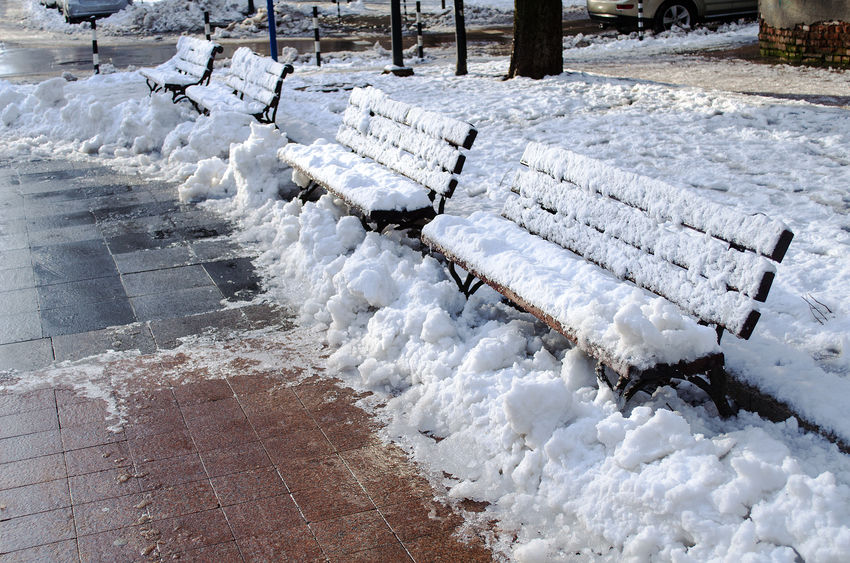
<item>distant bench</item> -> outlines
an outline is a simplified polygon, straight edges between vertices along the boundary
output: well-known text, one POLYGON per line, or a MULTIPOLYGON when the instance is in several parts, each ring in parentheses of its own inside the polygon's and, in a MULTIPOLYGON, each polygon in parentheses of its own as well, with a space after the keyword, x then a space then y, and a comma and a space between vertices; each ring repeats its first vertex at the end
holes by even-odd
POLYGON ((477 289, 482 281, 571 340, 577 347, 598 360, 597 377, 611 386, 604 372, 604 365, 620 376, 614 388, 626 401, 638 391, 669 383, 671 379, 686 379, 706 391, 724 417, 732 412, 725 398, 726 371, 719 343, 723 329, 747 340, 760 317, 756 303, 765 301, 775 275, 774 262, 781 261, 794 235, 782 223, 761 215, 748 215, 662 182, 626 172, 566 150, 531 142, 521 158, 525 169, 518 173, 500 217, 479 211, 466 218, 442 215, 424 227, 421 240, 448 259, 452 276, 467 296, 477 289), (469 273, 462 281, 453 264, 469 273))
POLYGON ((318 186, 344 201, 361 216, 364 225, 380 231, 389 225, 415 229, 444 210, 446 200, 453 195, 466 158, 461 149, 470 149, 478 132, 470 124, 388 98, 382 91, 372 88, 355 88, 352 93, 336 138, 338 144, 321 139, 309 145, 289 144, 279 151, 279 158, 294 169, 294 179, 307 195, 318 186))
POLYGON ((201 113, 208 113, 212 110, 241 112, 252 116, 264 123, 274 123, 281 95, 282 83, 285 77, 294 71, 292 65, 279 63, 268 57, 264 57, 254 54, 248 47, 240 47, 233 55, 229 70, 220 81, 215 75, 208 85, 197 85, 186 88, 185 95, 201 113))
POLYGON ((180 36, 176 48, 176 54, 169 60, 153 68, 142 68, 138 71, 145 79, 151 93, 163 90, 171 92, 173 100, 177 101, 179 97, 183 95, 187 87, 208 82, 212 73, 215 55, 222 52, 222 47, 214 42, 184 36, 180 36))

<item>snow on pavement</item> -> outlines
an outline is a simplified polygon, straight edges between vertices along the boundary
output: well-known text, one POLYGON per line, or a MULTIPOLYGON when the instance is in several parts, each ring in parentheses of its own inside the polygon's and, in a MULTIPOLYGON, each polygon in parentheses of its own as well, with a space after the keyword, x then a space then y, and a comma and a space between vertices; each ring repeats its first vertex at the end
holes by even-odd
MULTIPOLYGON (((275 157, 284 140, 276 130, 226 112, 203 118, 159 95, 150 96, 137 73, 118 73, 69 83, 57 78, 32 86, 0 82, 0 135, 4 160, 38 157, 94 158, 126 170, 183 181, 186 198, 216 197, 207 203, 242 223, 241 240, 256 246, 271 295, 299 304, 302 323, 322 332, 334 351, 328 364, 346 374, 350 385, 378 392, 387 402, 378 412, 389 422, 387 436, 406 445, 426 468, 444 477, 451 496, 489 502, 481 519, 498 519, 495 546, 515 561, 576 560, 654 560, 843 561, 850 555, 850 459, 820 437, 800 430, 793 420, 773 424, 747 412, 723 422, 698 390, 664 388, 620 411, 609 390, 597 388, 591 361, 530 317, 502 304, 486 287, 466 302, 438 262, 398 235, 367 234, 341 203, 327 196, 310 203, 277 199, 278 189, 290 189, 289 172, 275 157)), ((448 213, 465 215, 480 209, 498 211, 525 145, 531 140, 558 145, 631 171, 697 190, 706 198, 785 221, 796 234, 751 341, 722 340, 728 368, 738 377, 792 404, 804 417, 850 441, 845 399, 850 394, 849 283, 848 114, 843 109, 572 72, 542 80, 500 80, 508 68, 505 58, 475 59, 467 77, 457 77, 446 60, 416 66, 416 76, 402 80, 377 74, 380 54, 348 57, 317 70, 303 65, 286 82, 282 114, 305 116, 331 139, 346 107, 348 91, 322 92, 324 83, 371 84, 399 99, 473 123, 480 131, 448 213), (809 305, 819 302, 830 309, 818 322, 809 305)))

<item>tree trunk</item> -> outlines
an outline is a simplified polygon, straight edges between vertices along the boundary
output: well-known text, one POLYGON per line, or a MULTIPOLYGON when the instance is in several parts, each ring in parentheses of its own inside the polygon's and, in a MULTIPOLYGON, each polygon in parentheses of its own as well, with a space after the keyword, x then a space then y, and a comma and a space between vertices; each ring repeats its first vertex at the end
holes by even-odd
POLYGON ((515 0, 514 34, 511 59, 508 77, 523 76, 536 79, 549 75, 557 75, 563 72, 563 51, 562 0, 515 0))

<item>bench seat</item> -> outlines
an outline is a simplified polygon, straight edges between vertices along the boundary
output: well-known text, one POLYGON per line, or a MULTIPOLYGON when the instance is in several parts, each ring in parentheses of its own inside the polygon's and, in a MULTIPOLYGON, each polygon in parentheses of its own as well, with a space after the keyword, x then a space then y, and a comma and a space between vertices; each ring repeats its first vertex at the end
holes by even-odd
POLYGON ((452 262, 510 293, 528 308, 543 312, 584 348, 603 352, 608 366, 619 374, 628 376, 632 370, 649 370, 659 365, 693 361, 720 353, 714 329, 699 324, 665 299, 618 279, 614 275, 556 244, 530 233, 512 221, 491 213, 477 211, 468 217, 444 215, 437 217, 423 229, 423 238, 452 262))
POLYGON ((208 85, 198 86, 191 86, 186 89, 186 95, 195 102, 209 111, 233 111, 253 115, 262 112, 266 106, 261 102, 250 99, 241 99, 233 95, 233 88, 224 82, 213 79, 208 85))
POLYGON ((310 145, 288 144, 281 151, 281 156, 292 168, 311 180, 324 186, 327 190, 347 203, 360 209, 370 218, 385 217, 432 209, 432 205, 427 192, 417 183, 393 172, 372 160, 363 157, 338 144, 320 138, 310 145))

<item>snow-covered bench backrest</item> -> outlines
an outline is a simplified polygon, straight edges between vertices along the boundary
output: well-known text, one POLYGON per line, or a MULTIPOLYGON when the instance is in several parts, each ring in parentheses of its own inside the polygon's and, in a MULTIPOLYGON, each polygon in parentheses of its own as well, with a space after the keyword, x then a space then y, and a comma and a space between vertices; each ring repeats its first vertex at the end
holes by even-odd
POLYGON ((222 48, 217 44, 213 42, 185 36, 182 36, 178 39, 176 55, 171 59, 176 69, 186 74, 200 79, 201 78, 212 72, 212 63, 215 52, 221 52, 222 48))
POLYGON ((466 158, 460 149, 470 149, 478 131, 470 124, 388 98, 382 91, 371 88, 355 88, 352 92, 337 135, 337 141, 359 154, 373 160, 445 197, 451 197, 457 183, 455 175, 461 172, 466 158))
POLYGON ((619 277, 666 298, 702 321, 721 327, 742 338, 749 338, 759 317, 756 301, 765 301, 775 275, 774 261, 781 262, 794 234, 782 223, 762 215, 749 215, 706 199, 685 188, 677 188, 658 180, 640 176, 561 148, 530 142, 521 161, 527 168, 518 172, 502 214, 531 232, 571 250, 619 277))
POLYGON ((269 57, 264 57, 256 54, 246 47, 240 47, 234 54, 231 60, 230 71, 226 79, 228 85, 237 91, 268 106, 275 104, 280 94, 282 82, 286 74, 292 71, 292 66, 276 62, 269 57))

